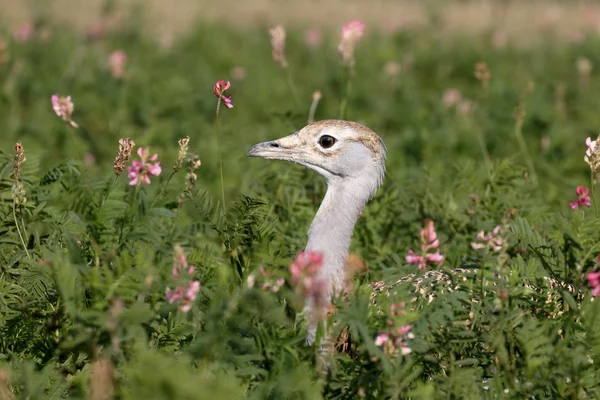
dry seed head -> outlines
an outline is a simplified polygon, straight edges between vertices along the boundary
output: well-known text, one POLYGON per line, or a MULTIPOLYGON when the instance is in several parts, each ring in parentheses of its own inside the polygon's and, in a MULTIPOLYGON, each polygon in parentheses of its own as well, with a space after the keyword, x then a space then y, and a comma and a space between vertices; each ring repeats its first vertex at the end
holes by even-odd
POLYGON ((18 206, 25 204, 26 200, 26 192, 20 180, 21 170, 23 164, 27 159, 24 154, 24 149, 21 143, 16 143, 15 148, 15 154, 13 164, 13 180, 14 182, 12 190, 12 194, 14 202, 18 206))
POLYGON ((22 164, 28 159, 24 155, 24 149, 21 143, 17 142, 15 146, 15 153, 13 165, 13 178, 16 186, 20 179, 21 170, 22 164))
POLYGON ((275 62, 279 64, 283 68, 287 68, 288 64, 285 55, 285 44, 286 32, 284 28, 280 25, 268 30, 271 37, 272 52, 272 56, 275 62))
POLYGON ((485 62, 478 62, 475 66, 475 77, 481 82, 483 86, 487 86, 491 77, 491 72, 489 68, 485 62))
POLYGON ((128 163, 136 143, 131 139, 127 137, 128 138, 121 138, 119 141, 119 149, 113 165, 113 169, 117 177, 120 176, 125 169, 128 163))
POLYGON ((179 195, 178 201, 180 206, 182 205, 184 200, 195 186, 197 178, 195 171, 201 166, 201 162, 197 154, 193 153, 188 161, 187 168, 187 172, 185 178, 185 184, 183 192, 179 195))
POLYGON ((190 138, 188 135, 186 138, 183 138, 178 141, 179 149, 177 161, 176 165, 174 167, 174 172, 178 172, 183 167, 183 163, 187 155, 188 150, 188 146, 190 138))

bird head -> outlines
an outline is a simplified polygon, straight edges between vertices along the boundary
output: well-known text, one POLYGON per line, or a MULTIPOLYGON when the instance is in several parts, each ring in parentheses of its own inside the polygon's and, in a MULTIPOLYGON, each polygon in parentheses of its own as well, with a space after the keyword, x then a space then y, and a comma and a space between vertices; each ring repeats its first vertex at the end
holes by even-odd
POLYGON ((319 173, 330 183, 346 180, 353 181, 357 179, 370 181, 376 190, 383 180, 385 169, 386 148, 381 138, 368 128, 355 122, 338 120, 325 120, 312 123, 291 135, 275 140, 257 144, 248 151, 247 156, 289 161, 302 165, 319 173))

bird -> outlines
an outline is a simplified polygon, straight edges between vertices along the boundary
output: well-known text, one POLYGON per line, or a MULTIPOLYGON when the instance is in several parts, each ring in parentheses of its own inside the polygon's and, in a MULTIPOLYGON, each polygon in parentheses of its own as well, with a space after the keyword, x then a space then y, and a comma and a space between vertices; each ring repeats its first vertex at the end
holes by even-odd
MULTIPOLYGON (((247 152, 247 156, 275 160, 281 160, 296 163, 316 172, 326 180, 327 188, 325 195, 308 231, 308 238, 305 251, 315 252, 323 255, 323 263, 319 278, 326 282, 326 298, 330 301, 331 297, 340 293, 343 289, 346 273, 346 261, 355 225, 367 202, 374 197, 384 180, 385 173, 386 147, 382 139, 369 128, 357 122, 342 120, 323 120, 311 123, 294 133, 279 139, 256 144, 247 152)), ((313 344, 316 334, 316 326, 312 324, 308 327, 307 344, 313 344)), ((304 313, 309 316, 319 312, 309 301, 305 306, 304 313)))
MULTIPOLYGON (((323 264, 319 278, 326 280, 326 297, 330 303, 332 296, 342 293, 347 275, 347 260, 352 235, 359 216, 369 200, 373 198, 383 183, 385 175, 386 147, 382 139, 369 128, 356 122, 341 120, 324 120, 311 123, 294 133, 279 139, 256 144, 247 152, 247 156, 275 160, 289 161, 303 166, 316 172, 324 178, 327 184, 327 191, 310 226, 305 250, 323 254, 323 264)), ((378 294, 383 293, 388 296, 396 286, 406 283, 412 284, 416 296, 432 301, 436 295, 445 291, 461 290, 461 282, 474 279, 478 276, 478 269, 456 268, 450 271, 432 270, 422 275, 409 274, 394 282, 374 281, 369 285, 373 288, 372 303, 378 294)), ((539 294, 548 294, 548 302, 553 302, 558 290, 577 291, 574 286, 553 277, 546 277, 541 283, 533 284, 524 282, 523 286, 539 294)), ((308 300, 303 311, 309 321, 313 320, 310 316, 323 314, 308 300)), ((317 325, 312 323, 308 327, 307 344, 315 343, 317 325)))

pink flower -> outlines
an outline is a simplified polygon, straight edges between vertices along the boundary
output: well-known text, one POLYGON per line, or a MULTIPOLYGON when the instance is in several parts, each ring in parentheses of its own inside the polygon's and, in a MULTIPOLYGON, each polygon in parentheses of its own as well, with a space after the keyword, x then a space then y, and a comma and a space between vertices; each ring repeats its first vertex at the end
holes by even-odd
MULTIPOLYGON (((187 282, 186 286, 179 284, 173 291, 169 288, 166 289, 166 298, 170 304, 176 303, 180 303, 179 309, 184 312, 189 311, 199 292, 200 288, 200 282, 192 280, 192 281, 187 282)), ((175 258, 172 273, 173 278, 177 280, 180 279, 181 272, 185 272, 189 277, 194 273, 196 267, 189 266, 184 252, 181 246, 177 245, 175 247, 175 258)))
POLYGON ((470 246, 474 249, 479 249, 488 248, 494 251, 500 251, 505 243, 505 239, 499 236, 501 226, 496 226, 493 231, 487 234, 483 231, 479 232, 476 237, 479 242, 472 242, 470 246))
POLYGON ((16 42, 26 42, 32 37, 35 32, 35 27, 33 22, 27 22, 17 27, 13 32, 13 37, 16 42))
POLYGON ((200 281, 190 281, 186 287, 178 286, 173 291, 169 288, 166 289, 166 298, 170 304, 177 303, 181 303, 179 308, 182 312, 186 312, 190 310, 192 305, 195 300, 200 289, 200 281))
POLYGON ((588 285, 589 283, 590 288, 592 288, 592 296, 598 296, 600 293, 600 271, 596 272, 590 271, 587 275, 588 285))
POLYGON ((124 51, 120 50, 116 50, 111 53, 109 59, 109 63, 111 71, 112 76, 116 78, 122 78, 125 73, 125 69, 127 61, 127 55, 124 51))
POLYGON ((307 251, 303 251, 298 254, 296 258, 290 266, 290 271, 292 275, 292 284, 295 285, 299 284, 304 278, 316 276, 322 268, 323 259, 323 255, 322 253, 307 251))
POLYGON ((357 20, 353 20, 343 26, 341 34, 341 40, 338 46, 338 51, 342 58, 343 64, 347 67, 353 67, 354 63, 354 50, 357 44, 364 34, 365 26, 364 22, 357 20))
POLYGON ((314 27, 306 30, 305 29, 304 36, 304 41, 307 46, 311 48, 314 48, 320 45, 322 41, 322 31, 318 28, 314 27))
POLYGON ((459 104, 459 103, 462 99, 462 95, 460 91, 460 90, 453 88, 449 88, 444 91, 443 96, 443 105, 449 108, 453 107, 459 104))
POLYGON ((231 85, 230 81, 219 80, 214 84, 213 92, 218 98, 217 110, 217 114, 218 114, 221 101, 222 100, 227 108, 233 108, 232 100, 231 99, 231 95, 225 95, 224 92, 229 89, 231 85))
POLYGON ((128 167, 128 176, 131 180, 128 185, 134 186, 140 184, 150 184, 150 175, 154 176, 158 176, 161 174, 162 170, 159 162, 151 163, 157 160, 158 155, 156 154, 149 158, 149 148, 147 147, 143 149, 139 147, 137 153, 141 160, 133 160, 132 166, 128 167))
POLYGON ((576 193, 578 197, 577 201, 571 202, 569 204, 572 209, 576 209, 584 205, 588 207, 592 206, 591 205, 589 193, 589 189, 585 187, 579 185, 576 189, 576 193))
POLYGON ((55 94, 51 96, 51 102, 53 109, 57 116, 63 119, 69 125, 75 128, 78 128, 78 126, 72 119, 72 114, 74 110, 74 106, 70 96, 64 97, 55 94))
MULTIPOLYGON (((378 346, 383 347, 384 352, 388 355, 395 353, 399 348, 401 355, 406 355, 410 354, 412 350, 408 346, 406 339, 414 339, 415 335, 411 331, 413 326, 408 324, 400 326, 396 326, 396 321, 388 318, 388 324, 390 327, 387 332, 383 332, 378 335, 375 340, 375 344, 378 346)), ((392 315, 395 316, 404 315, 406 312, 399 312, 396 308, 403 308, 406 303, 401 303, 399 304, 393 304, 391 308, 392 315)))
POLYGON ((377 346, 381 346, 385 344, 389 339, 389 335, 386 333, 382 333, 378 335, 375 340, 375 345, 377 346))
POLYGON ((444 260, 444 256, 439 253, 439 250, 434 253, 429 252, 439 247, 439 240, 435 231, 433 220, 428 220, 425 225, 424 229, 422 229, 420 233, 421 239, 421 255, 416 255, 412 249, 408 251, 408 254, 405 258, 407 263, 413 265, 418 265, 418 269, 423 269, 432 264, 440 265, 444 260))
POLYGON ((319 274, 323 266, 323 253, 308 251, 304 251, 299 253, 290 266, 290 272, 292 276, 291 283, 305 299, 312 299, 317 306, 324 304, 328 290, 326 280, 319 277, 319 274))
POLYGON ((179 245, 175 245, 175 259, 174 264, 172 270, 172 275, 174 279, 179 279, 180 273, 184 271, 189 275, 192 275, 195 270, 195 266, 189 266, 187 259, 182 247, 179 245))
POLYGON ((401 336, 403 336, 409 333, 409 332, 412 328, 412 325, 406 325, 397 328, 397 334, 401 336))

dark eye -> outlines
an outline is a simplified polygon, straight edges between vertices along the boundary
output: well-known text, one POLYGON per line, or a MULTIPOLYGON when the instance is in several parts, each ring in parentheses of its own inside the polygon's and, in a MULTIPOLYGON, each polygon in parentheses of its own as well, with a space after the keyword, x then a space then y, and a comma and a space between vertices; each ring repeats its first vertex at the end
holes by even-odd
POLYGON ((322 135, 319 140, 319 145, 320 143, 321 147, 326 149, 331 147, 335 144, 336 140, 336 139, 328 135, 322 135))

